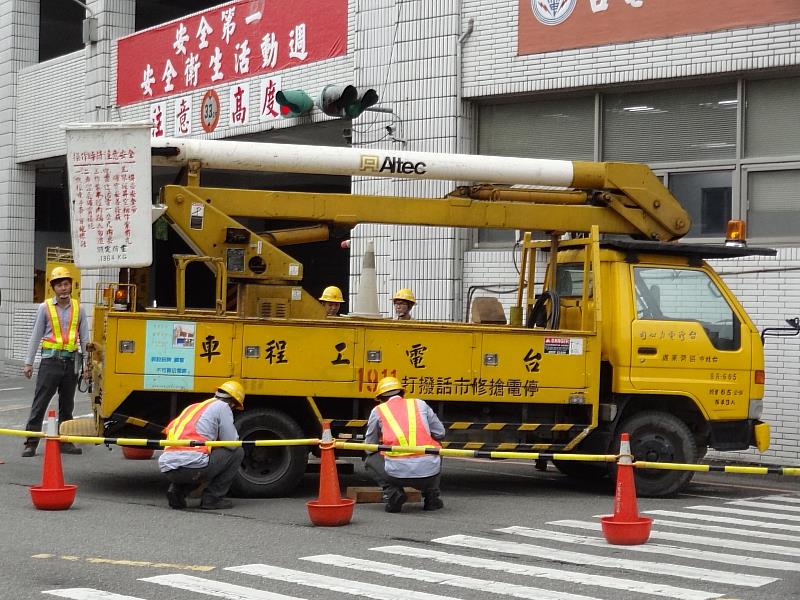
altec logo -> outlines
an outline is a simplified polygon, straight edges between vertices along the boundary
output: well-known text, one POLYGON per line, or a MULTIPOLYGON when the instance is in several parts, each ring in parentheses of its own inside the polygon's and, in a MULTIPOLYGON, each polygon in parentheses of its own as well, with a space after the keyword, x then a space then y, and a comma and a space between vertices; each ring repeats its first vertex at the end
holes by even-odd
POLYGON ((416 174, 421 175, 426 173, 426 163, 409 161, 405 160, 401 157, 385 157, 382 162, 380 156, 370 155, 362 155, 360 163, 360 171, 366 171, 380 173, 388 172, 394 174, 416 174))
POLYGON ((550 26, 557 25, 563 22, 571 15, 577 4, 577 0, 531 0, 532 11, 536 19, 543 24, 550 26))

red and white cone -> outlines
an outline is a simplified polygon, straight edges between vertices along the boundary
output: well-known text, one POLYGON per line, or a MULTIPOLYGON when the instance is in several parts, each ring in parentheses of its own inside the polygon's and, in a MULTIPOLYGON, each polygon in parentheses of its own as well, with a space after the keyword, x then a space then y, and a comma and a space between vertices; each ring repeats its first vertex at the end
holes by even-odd
POLYGON ((310 519, 315 526, 339 526, 349 524, 352 517, 355 499, 341 497, 338 475, 335 462, 334 447, 334 441, 330 429, 330 423, 326 421, 323 425, 322 437, 320 445, 321 452, 320 473, 319 498, 307 502, 307 508, 310 519))
POLYGON ((639 516, 638 512, 633 464, 628 433, 622 433, 621 438, 617 474, 615 498, 613 515, 601 517, 601 524, 603 533, 608 543, 618 545, 638 545, 643 544, 649 539, 652 523, 652 518, 639 516))
POLYGON ((77 485, 65 484, 62 470, 60 442, 58 438, 57 422, 54 410, 49 410, 47 419, 46 436, 41 485, 29 487, 34 506, 40 510, 68 510, 75 500, 77 485))

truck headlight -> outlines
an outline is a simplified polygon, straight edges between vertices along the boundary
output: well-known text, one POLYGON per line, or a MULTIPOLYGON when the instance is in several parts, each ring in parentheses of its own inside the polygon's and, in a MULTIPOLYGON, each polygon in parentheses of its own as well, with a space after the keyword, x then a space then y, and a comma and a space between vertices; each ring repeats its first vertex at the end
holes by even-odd
POLYGON ((763 411, 763 399, 750 399, 748 415, 748 419, 752 420, 756 420, 760 419, 763 411))

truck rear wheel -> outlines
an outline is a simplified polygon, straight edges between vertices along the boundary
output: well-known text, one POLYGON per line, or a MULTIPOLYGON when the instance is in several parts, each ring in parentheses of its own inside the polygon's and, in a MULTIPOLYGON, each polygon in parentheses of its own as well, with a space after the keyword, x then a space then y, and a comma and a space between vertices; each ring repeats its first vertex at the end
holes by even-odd
MULTIPOLYGON (((231 491, 234 495, 242 497, 274 497, 287 495, 295 489, 304 475, 308 459, 308 446, 284 446, 266 447, 244 446, 245 456, 239 471, 231 487, 231 491)), ((236 426, 242 441, 251 441, 265 439, 298 439, 304 437, 303 431, 297 422, 285 413, 272 409, 256 409, 237 415, 236 426)))
MULTIPOLYGON (((646 411, 634 415, 623 422, 617 432, 629 432, 632 452, 635 460, 652 462, 695 463, 697 459, 697 451, 695 439, 686 424, 672 414, 658 411, 646 411)), ((694 471, 679 471, 648 469, 635 469, 635 478, 637 495, 645 497, 662 497, 674 495, 686 486, 693 477, 694 471)), ((614 451, 619 452, 619 435, 614 443, 614 451)))

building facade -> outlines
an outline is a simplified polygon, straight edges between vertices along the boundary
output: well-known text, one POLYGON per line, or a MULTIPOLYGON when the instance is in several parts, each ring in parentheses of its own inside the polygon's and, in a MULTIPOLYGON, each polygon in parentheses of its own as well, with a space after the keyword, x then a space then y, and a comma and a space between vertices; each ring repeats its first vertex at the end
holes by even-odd
MULTIPOLYGON (((89 0, 86 11, 55 16, 52 0, 7 0, 0 5, 0 59, 7 119, 0 123, 0 210, 5 217, 0 231, 1 351, 4 374, 18 373, 35 309, 37 270, 41 290, 46 246, 70 246, 66 217, 63 122, 152 120, 164 135, 332 145, 378 146, 411 151, 458 152, 561 159, 645 162, 649 164, 693 216, 692 240, 719 241, 729 218, 747 219, 751 243, 778 247, 777 258, 752 258, 715 264, 760 328, 780 326, 800 312, 800 139, 800 17, 796 0, 776 0, 756 10, 748 0, 708 0, 699 7, 692 0, 570 0, 558 2, 495 0, 343 0, 303 3, 278 19, 271 0, 240 1, 227 4, 122 0, 89 0), (376 89, 385 112, 366 112, 352 122, 328 117, 316 108, 310 115, 285 120, 270 113, 270 89, 303 90, 315 98, 328 83, 376 89), (243 52, 243 32, 250 26, 257 32, 243 52), (200 17, 205 19, 209 44, 202 49, 200 17), (200 60, 198 72, 188 68, 192 53, 200 60), (53 44, 54 31, 63 32, 64 44, 53 44)), ((517 232, 361 225, 353 231, 349 262, 351 303, 357 297, 359 268, 367 240, 375 240, 380 308, 388 313, 393 290, 412 286, 419 300, 416 318, 464 320, 473 295, 496 295, 508 306, 517 277, 514 258, 517 232)), ((766 338, 767 380, 764 418, 773 425, 773 445, 763 459, 777 465, 800 462, 800 338, 766 338)), ((325 189, 338 186, 360 193, 438 197, 460 182, 354 178, 316 182, 325 189)), ((92 301, 96 283, 112 273, 82 273, 84 301, 92 301)))

